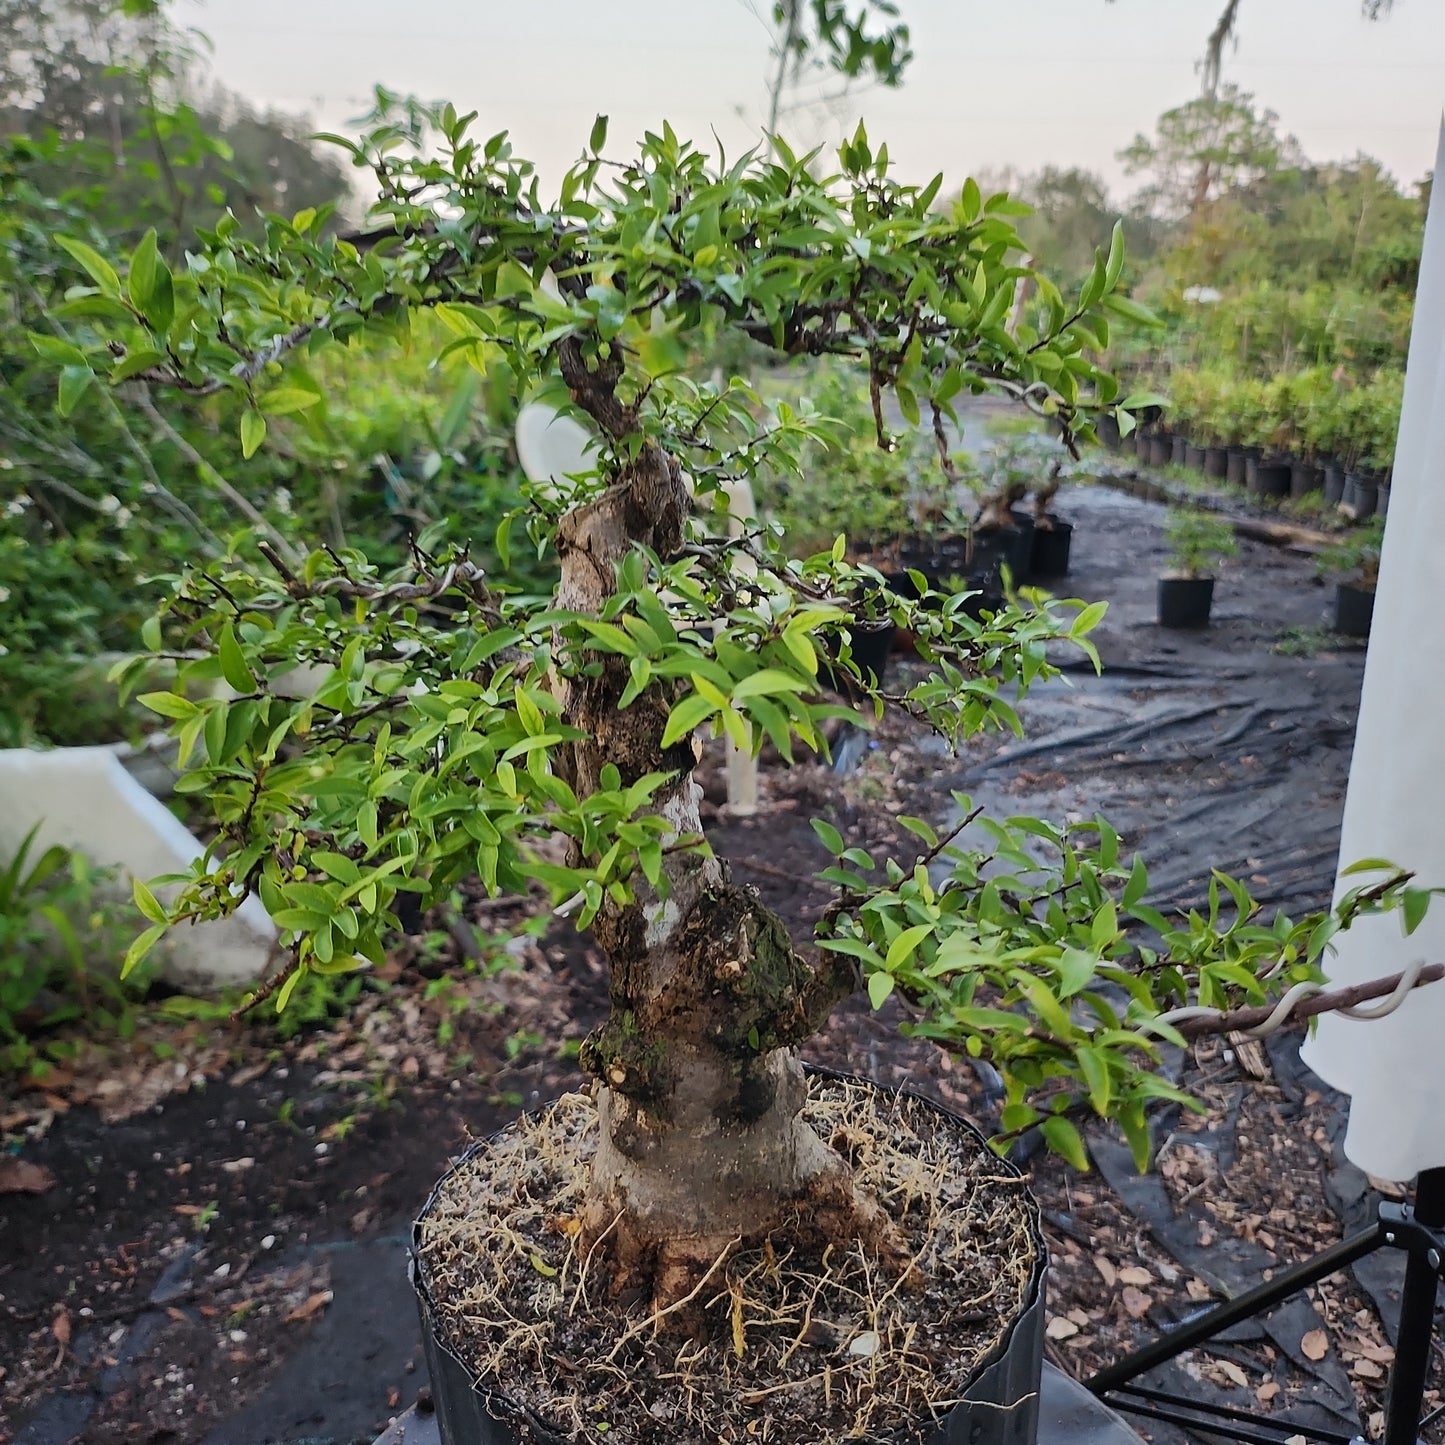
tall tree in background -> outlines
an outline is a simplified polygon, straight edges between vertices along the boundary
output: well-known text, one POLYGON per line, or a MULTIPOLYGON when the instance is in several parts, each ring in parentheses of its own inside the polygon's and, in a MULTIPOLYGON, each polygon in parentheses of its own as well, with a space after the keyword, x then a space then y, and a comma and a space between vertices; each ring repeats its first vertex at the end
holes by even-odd
POLYGON ((165 248, 174 252, 197 224, 208 222, 229 205, 244 224, 259 211, 280 211, 343 201, 350 187, 345 170, 312 147, 304 120, 255 111, 221 86, 200 86, 204 42, 198 34, 172 26, 154 0, 0 0, 0 131, 34 142, 28 178, 47 194, 70 193, 108 230, 133 239, 155 225, 165 248))
POLYGON ((776 0, 772 7, 774 69, 769 85, 768 134, 777 134, 782 97, 788 85, 798 85, 807 73, 831 73, 849 83, 864 77, 889 87, 897 86, 913 56, 908 25, 898 22, 898 7, 890 0, 866 0, 855 15, 850 15, 846 0, 776 0))

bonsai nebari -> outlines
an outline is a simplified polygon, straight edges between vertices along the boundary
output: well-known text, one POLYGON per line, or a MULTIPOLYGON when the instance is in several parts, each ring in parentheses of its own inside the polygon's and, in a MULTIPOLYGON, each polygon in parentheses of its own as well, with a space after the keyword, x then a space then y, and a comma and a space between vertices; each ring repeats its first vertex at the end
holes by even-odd
POLYGON ((174 276, 147 239, 121 276, 77 244, 95 285, 75 297, 96 330, 82 363, 109 380, 244 398, 243 450, 261 447, 272 417, 297 426, 327 404, 307 358, 365 332, 407 340, 414 313, 434 312, 457 351, 522 393, 552 399, 584 416, 601 441, 596 472, 542 486, 499 528, 498 548, 554 548, 562 569, 554 597, 524 598, 459 554, 417 554, 407 575, 383 576, 359 553, 322 549, 296 567, 268 550, 274 570, 239 562, 192 571, 144 636, 150 651, 176 659, 177 685, 142 700, 176 724, 188 790, 211 800, 219 830, 210 856, 163 901, 138 883, 135 897, 151 923, 129 954, 133 965, 173 927, 260 897, 280 929, 290 962, 261 992, 282 1008, 300 978, 378 962, 402 892, 428 903, 473 872, 493 891, 542 887, 607 953, 612 1010, 580 1055, 597 1085, 598 1143, 580 1238, 598 1278, 666 1305, 686 1299, 728 1247, 763 1239, 859 1240, 897 1264, 895 1235, 878 1204, 856 1191, 847 1163, 799 1121, 805 1079, 795 1050, 860 985, 878 1007, 896 990, 917 1007, 920 1030, 994 1062, 1007 1082, 1006 1130, 1040 1127, 1048 1144, 1084 1164, 1075 1111, 1114 1117, 1147 1160, 1146 1104, 1177 1093, 1154 1073, 1157 1045, 1230 1009, 1311 980, 1333 929, 1357 910, 1426 897, 1399 874, 1350 896, 1336 917, 1262 925, 1242 887, 1218 882, 1210 912, 1174 926, 1145 904, 1146 876, 1105 823, 1062 829, 1034 820, 974 824, 982 843, 962 843, 915 819, 919 857, 880 866, 819 821, 837 891, 809 954, 707 848, 693 778, 705 729, 750 748, 822 751, 824 721, 895 705, 954 741, 989 726, 1018 727, 1012 699, 1053 671, 1053 644, 1089 645, 1103 604, 1011 603, 980 623, 952 599, 907 600, 833 549, 790 561, 765 529, 711 538, 692 514, 718 505, 723 478, 788 467, 827 426, 805 408, 764 404, 742 381, 706 387, 687 376, 688 340, 705 325, 733 328, 790 357, 847 357, 867 372, 877 441, 888 447, 883 398, 890 391, 911 426, 927 418, 946 465, 949 415, 958 397, 998 389, 1055 421, 1068 445, 1119 393, 1090 357, 1108 345, 1110 316, 1137 310, 1116 292, 1124 261, 1119 235, 1068 300, 1041 275, 1031 319, 1005 326, 1024 267, 1008 200, 969 185, 946 212, 933 209, 941 184, 902 185, 859 128, 832 173, 776 141, 769 153, 713 161, 663 126, 628 164, 605 163, 603 120, 552 205, 502 134, 481 141, 451 108, 409 111, 346 147, 378 187, 368 234, 348 241, 326 233, 320 212, 270 220, 258 243, 224 219, 174 276), (855 668, 856 712, 819 691, 819 665, 850 669, 850 638, 889 619, 910 628, 927 669, 892 693, 855 668), (326 670, 310 697, 279 684, 301 663, 326 670), (1162 946, 1136 947, 1128 923, 1157 930, 1162 946))

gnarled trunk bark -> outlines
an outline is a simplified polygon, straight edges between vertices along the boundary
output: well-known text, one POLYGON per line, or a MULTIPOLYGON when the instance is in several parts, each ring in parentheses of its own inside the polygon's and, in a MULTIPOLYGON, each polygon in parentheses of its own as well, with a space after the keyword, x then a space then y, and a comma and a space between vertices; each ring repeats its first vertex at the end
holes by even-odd
MULTIPOLYGON (((731 884, 719 860, 682 849, 664 856, 665 898, 639 883, 636 901, 622 908, 608 900, 593 926, 610 964, 611 1017, 583 1045, 582 1066, 598 1080, 600 1136, 583 1236, 605 1249, 615 1290, 643 1289, 662 1307, 682 1302, 728 1249, 784 1228, 831 1238, 866 1238, 891 1255, 890 1231, 876 1207, 855 1197, 847 1165, 799 1117, 806 1086, 793 1047, 814 1032, 855 981, 851 965, 840 959, 814 966, 795 952, 781 922, 749 890, 731 884)), ((587 736, 571 748, 572 785, 580 797, 596 789, 605 764, 618 767, 624 786, 649 772, 673 772, 651 804, 677 837, 701 833, 696 743, 689 737, 664 750, 661 741, 673 696, 657 684, 622 710, 617 704, 630 675, 619 659, 604 657, 598 674, 564 686, 564 716, 587 736)), ((562 570, 558 601, 564 609, 595 614, 614 591, 617 565, 640 543, 666 558, 680 548, 689 494, 676 461, 648 442, 606 494, 564 517, 557 539, 562 570)))

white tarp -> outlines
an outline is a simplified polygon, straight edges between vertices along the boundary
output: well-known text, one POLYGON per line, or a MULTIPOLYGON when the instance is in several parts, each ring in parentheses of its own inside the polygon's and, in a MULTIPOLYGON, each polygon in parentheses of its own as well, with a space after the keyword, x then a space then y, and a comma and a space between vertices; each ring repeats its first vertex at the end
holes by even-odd
MULTIPOLYGON (((99 746, 48 750, 0 749, 0 860, 8 860, 31 829, 39 825, 32 857, 54 844, 81 851, 101 866, 121 870, 121 892, 128 901, 132 877, 148 881, 159 875, 187 872, 203 851, 202 845, 162 803, 145 790, 123 767, 112 748, 99 746)), ((173 928, 155 954, 169 980, 181 986, 205 990, 252 984, 261 976, 269 963, 277 932, 259 901, 252 897, 230 917, 173 928)), ((137 912, 133 914, 136 934, 145 923, 137 912)))
MULTIPOLYGON (((1437 184, 1432 195, 1408 361, 1400 431, 1359 717, 1343 821, 1340 863, 1382 857, 1414 871, 1421 886, 1445 886, 1445 188, 1437 184)), ((1328 1083, 1352 1095, 1345 1152, 1356 1165, 1379 1178, 1405 1181, 1421 1169, 1445 1167, 1445 981, 1417 989, 1394 1014, 1380 1021, 1356 1021, 1327 1015, 1303 1051, 1305 1062, 1328 1083)), ((1342 937, 1327 967, 1332 982, 1345 985, 1394 974, 1416 959, 1445 963, 1445 899, 1439 900, 1413 935, 1404 938, 1398 914, 1363 920, 1342 937)), ((1435 177, 1445 176, 1445 129, 1443 124, 1435 177)), ((1337 896, 1361 878, 1337 879, 1337 896)))

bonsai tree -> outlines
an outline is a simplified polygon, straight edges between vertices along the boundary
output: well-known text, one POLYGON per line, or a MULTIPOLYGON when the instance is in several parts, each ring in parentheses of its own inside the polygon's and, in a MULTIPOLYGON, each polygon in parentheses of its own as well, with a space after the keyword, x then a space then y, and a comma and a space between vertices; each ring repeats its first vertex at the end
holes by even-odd
MULTIPOLYGON (((177 663, 176 685, 141 700, 176 725, 187 791, 210 800, 218 830, 208 858, 164 895, 135 885, 148 926, 128 954, 133 966, 174 927, 260 898, 279 927, 287 964, 255 994, 283 1008, 299 979, 378 963, 403 894, 429 903, 473 873, 492 891, 540 888, 602 947, 610 969, 611 1015, 580 1051, 596 1086, 598 1143, 577 1237, 595 1278, 666 1308, 689 1299, 728 1248, 769 1238, 861 1242, 891 1267, 902 1265, 887 1214, 855 1185, 848 1162, 803 1123, 799 1047, 854 990, 909 999, 922 1032, 996 1065, 1006 1081, 1005 1131, 1039 1128, 1049 1145, 1084 1167, 1078 1113, 1116 1118, 1145 1164, 1148 1102, 1178 1095, 1155 1071, 1158 1048, 1317 975, 1321 949, 1354 912, 1427 896, 1397 873, 1348 897, 1334 916, 1263 924, 1241 885, 1219 879, 1210 911, 1173 923, 1147 905, 1147 875, 1107 824, 992 823, 970 844, 914 818, 918 858, 880 863, 817 821, 836 891, 809 950, 709 850, 692 772, 709 732, 756 751, 769 738, 786 759, 825 748, 821 725, 840 710, 818 687, 823 638, 850 630, 891 619, 913 631, 925 669, 891 693, 856 668, 857 721, 893 705, 953 742, 987 727, 1018 727, 1014 704, 1067 643, 1088 653, 1104 604, 1011 602, 985 621, 894 595, 877 572, 848 564, 843 540, 809 559, 788 559, 765 528, 714 538, 694 518, 719 504, 721 480, 791 467, 828 426, 808 408, 770 405, 738 380, 707 386, 683 372, 687 338, 705 322, 742 332, 787 357, 843 357, 867 376, 875 441, 886 450, 885 393, 911 425, 927 418, 945 470, 956 399, 993 389, 1054 420, 1069 447, 1120 394, 1089 356, 1105 352, 1125 256, 1119 234, 1070 298, 1023 264, 1010 201, 966 184, 956 204, 935 210, 942 183, 902 184, 860 128, 831 169, 775 140, 768 152, 714 160, 663 126, 625 163, 604 161, 605 120, 551 202, 502 134, 479 140, 452 107, 389 116, 347 151, 378 189, 365 235, 338 239, 320 212, 270 218, 257 242, 223 218, 173 275, 147 236, 122 275, 77 242, 93 283, 69 302, 94 328, 60 383, 73 397, 82 378, 240 398, 244 452, 264 446, 271 424, 327 405, 312 359, 366 335, 408 340, 414 315, 437 315, 455 352, 582 416, 601 440, 595 471, 538 488, 499 528, 497 550, 553 549, 561 577, 551 599, 529 600, 454 551, 385 576, 359 552, 321 549, 296 566, 262 543, 269 567, 239 558, 191 572, 144 634, 148 649, 177 663), (275 683, 302 662, 325 671, 313 694, 296 699, 275 683), (1006 327, 1017 286, 1037 285, 1034 319, 1006 327)), ((689 1311, 673 1309, 660 1324, 691 1329, 689 1311)), ((127 687, 146 658, 116 670, 127 687)))
POLYGON ((1167 525, 1166 534, 1170 549, 1170 576, 1193 580, 1213 577, 1219 562, 1236 554, 1237 548, 1233 530, 1228 523, 1207 513, 1193 509, 1179 509, 1172 514, 1167 525))

